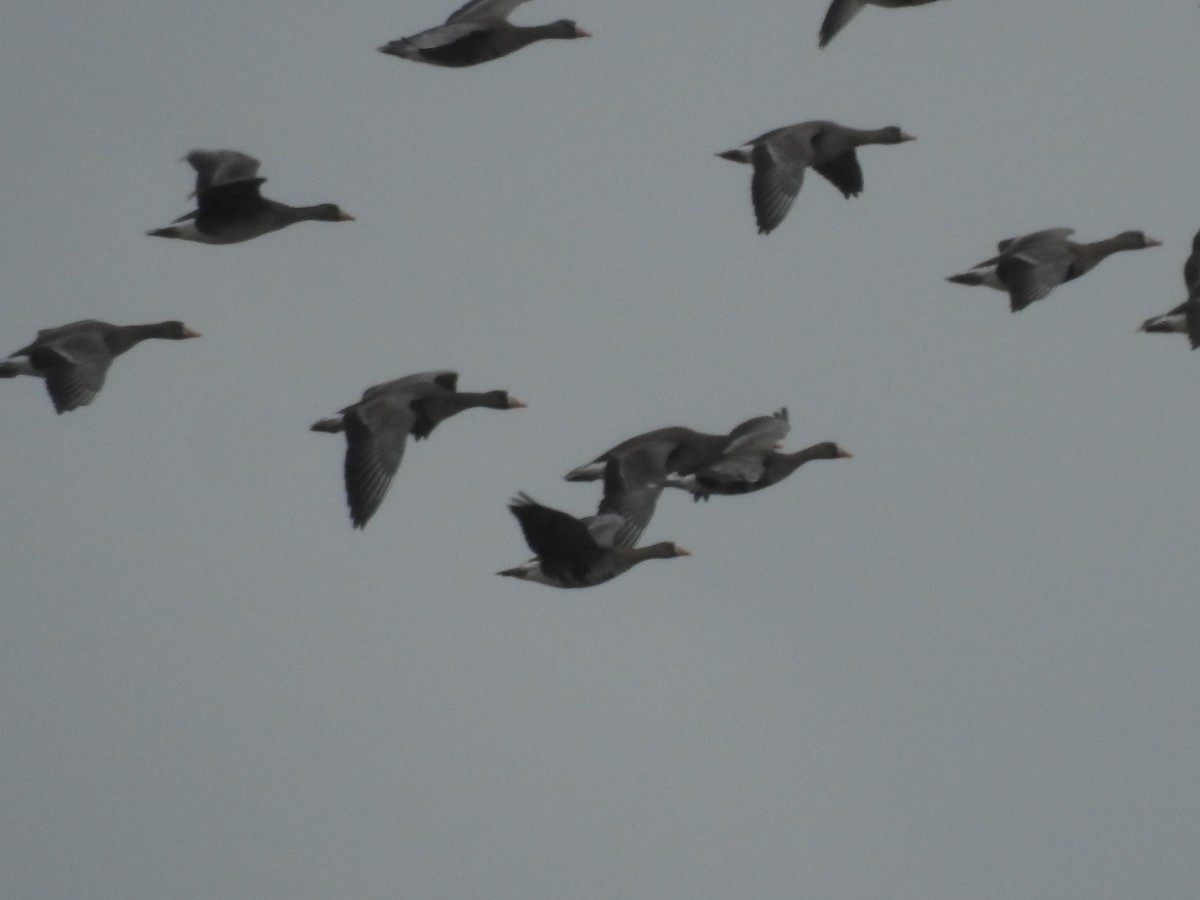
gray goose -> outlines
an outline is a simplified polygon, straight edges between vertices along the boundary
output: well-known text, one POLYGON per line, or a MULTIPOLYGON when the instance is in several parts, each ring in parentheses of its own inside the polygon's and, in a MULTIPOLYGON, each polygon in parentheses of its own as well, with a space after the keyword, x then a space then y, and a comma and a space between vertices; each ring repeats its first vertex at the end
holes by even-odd
POLYGON ((309 428, 314 432, 345 433, 347 444, 344 466, 345 489, 353 527, 363 529, 381 504, 402 460, 408 435, 418 440, 426 438, 441 421, 469 408, 512 409, 526 407, 524 403, 503 390, 475 393, 457 391, 458 373, 446 370, 414 374, 368 388, 358 402, 344 408, 335 416, 319 420, 309 428))
POLYGON ((0 377, 9 378, 24 374, 43 378, 56 412, 60 414, 90 404, 102 388, 108 370, 114 359, 148 338, 179 340, 201 336, 177 320, 148 324, 118 325, 96 320, 82 320, 58 327, 40 330, 36 339, 0 363, 0 377))
POLYGON ((840 30, 866 5, 871 5, 889 8, 900 8, 927 4, 934 0, 832 0, 820 29, 819 46, 824 48, 840 30))
POLYGON ((751 196, 759 234, 768 234, 779 226, 788 213, 802 186, 805 169, 811 168, 830 182, 847 198, 860 195, 864 185, 863 176, 856 154, 856 148, 866 145, 892 145, 916 139, 895 125, 873 130, 856 129, 828 121, 814 120, 774 129, 734 149, 718 153, 721 158, 753 165, 751 196))
POLYGON ((691 475, 673 478, 668 482, 670 486, 683 488, 691 492, 695 500, 708 500, 713 494, 732 495, 755 492, 776 484, 790 476, 798 468, 811 460, 824 459, 851 458, 853 455, 833 442, 821 442, 793 453, 784 453, 774 450, 762 450, 734 455, 702 468, 691 475))
POLYGON ((1185 264, 1183 272, 1185 284, 1189 293, 1188 299, 1167 313, 1147 319, 1137 330, 1149 333, 1183 333, 1187 335, 1192 349, 1200 348, 1200 230, 1193 238, 1191 253, 1185 264))
POLYGON ((394 40, 378 48, 379 52, 415 61, 446 67, 467 67, 490 61, 510 54, 540 40, 555 38, 570 39, 589 37, 589 33, 579 28, 572 20, 562 20, 538 26, 521 26, 510 23, 507 18, 524 0, 471 0, 447 18, 446 23, 411 36, 394 40))
POLYGON ((572 469, 564 478, 569 481, 592 481, 604 477, 608 460, 647 448, 661 448, 664 473, 687 474, 716 459, 729 450, 754 446, 773 446, 786 436, 788 427, 785 411, 768 416, 758 416, 742 422, 726 435, 702 433, 683 426, 672 426, 658 429, 634 436, 609 449, 590 462, 572 469))
POLYGON ((648 520, 654 506, 651 501, 649 513, 644 508, 645 496, 636 496, 646 490, 661 491, 661 484, 648 486, 638 480, 643 473, 639 471, 635 457, 612 458, 605 464, 605 495, 597 515, 579 519, 565 512, 539 504, 525 493, 519 493, 508 506, 518 521, 526 541, 536 557, 523 564, 496 573, 559 588, 579 588, 595 586, 611 580, 647 559, 664 559, 690 555, 689 551, 671 542, 661 542, 638 548, 619 540, 628 514, 648 520))
POLYGON ((151 236, 180 239, 209 244, 230 244, 246 241, 302 221, 353 221, 354 217, 330 203, 304 207, 293 207, 261 196, 260 187, 267 179, 257 176, 260 161, 248 155, 234 150, 195 150, 186 155, 186 160, 196 171, 195 197, 197 209, 175 219, 171 225, 146 232, 151 236))
POLYGON ((1016 312, 1045 297, 1060 284, 1080 277, 1114 252, 1162 245, 1161 241, 1146 237, 1142 231, 1126 231, 1104 240, 1081 244, 1067 239, 1075 230, 1063 227, 1045 230, 1001 241, 998 245, 999 254, 973 266, 972 271, 948 277, 947 281, 970 286, 987 286, 1009 293, 1011 312, 1016 312))

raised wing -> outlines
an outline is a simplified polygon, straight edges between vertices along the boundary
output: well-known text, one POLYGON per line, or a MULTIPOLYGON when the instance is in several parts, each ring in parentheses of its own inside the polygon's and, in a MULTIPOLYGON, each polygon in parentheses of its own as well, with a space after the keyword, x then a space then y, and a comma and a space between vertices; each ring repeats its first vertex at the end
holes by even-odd
POLYGON ((760 416, 749 419, 735 427, 730 433, 730 439, 723 452, 728 455, 759 449, 769 449, 785 439, 790 430, 790 425, 787 409, 783 408, 771 416, 760 416))
MULTIPOLYGON (((1075 229, 1066 227, 1055 228, 1043 230, 1025 235, 1003 240, 998 243, 998 249, 1001 255, 1009 253, 1013 253, 1026 248, 1035 247, 1048 241, 1064 241, 1074 233, 1075 229)), ((994 264, 1001 258, 997 256, 984 261, 971 268, 978 268, 994 264)))
POLYGON ((484 18, 492 18, 497 17, 507 19, 513 11, 528 0, 471 0, 450 15, 446 22, 448 24, 484 18))
POLYGON ((256 181, 256 186, 263 183, 266 179, 257 179, 257 173, 261 162, 246 154, 231 150, 208 151, 204 150, 193 150, 184 158, 197 172, 194 196, 198 197, 206 191, 215 186, 247 181, 256 181))
POLYGON ((573 564, 595 558, 604 552, 583 522, 564 512, 541 505, 526 494, 520 493, 510 502, 509 509, 518 520, 527 544, 539 560, 549 564, 573 564))
POLYGON ((458 373, 450 370, 436 370, 409 375, 370 387, 364 391, 361 399, 365 400, 388 393, 396 392, 422 385, 435 385, 451 392, 456 392, 457 388, 458 373))

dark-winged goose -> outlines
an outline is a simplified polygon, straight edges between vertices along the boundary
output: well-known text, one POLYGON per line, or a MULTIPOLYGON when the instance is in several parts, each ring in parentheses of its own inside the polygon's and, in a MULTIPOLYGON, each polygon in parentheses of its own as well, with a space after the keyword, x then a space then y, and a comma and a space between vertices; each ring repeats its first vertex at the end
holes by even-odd
POLYGON ((1191 253, 1185 264, 1183 272, 1184 279, 1189 295, 1187 300, 1167 313, 1147 319, 1137 330, 1152 333, 1183 333, 1188 335, 1192 350, 1200 348, 1200 230, 1193 238, 1191 253))
POLYGON ((510 23, 507 18, 524 0, 471 0, 447 18, 446 23, 411 36, 391 41, 378 49, 382 53, 420 62, 449 67, 468 67, 506 56, 535 42, 550 38, 569 39, 589 37, 589 33, 579 28, 572 20, 562 20, 538 26, 521 26, 510 23))
POLYGON ((619 470, 632 464, 628 458, 613 458, 606 463, 605 498, 597 515, 579 519, 564 512, 541 505, 524 493, 518 494, 508 508, 518 520, 528 545, 535 555, 534 560, 496 573, 560 588, 589 587, 607 582, 647 559, 663 559, 690 555, 688 551, 670 542, 661 542, 638 548, 621 543, 621 535, 626 523, 622 509, 640 516, 640 500, 628 497, 624 503, 616 494, 630 490, 637 492, 641 486, 625 481, 632 476, 619 470))
POLYGON ((413 435, 418 440, 428 436, 441 421, 469 408, 511 409, 525 407, 524 403, 502 390, 479 393, 457 392, 457 373, 449 370, 415 374, 368 388, 359 401, 341 410, 338 415, 320 420, 310 427, 314 432, 345 433, 347 444, 344 466, 345 489, 353 526, 362 529, 379 507, 402 460, 408 435, 413 435))
POLYGON ((768 235, 783 221, 801 189, 806 168, 811 168, 828 180, 847 198, 859 195, 863 189, 863 174, 856 155, 856 147, 873 144, 888 145, 914 140, 913 136, 894 126, 871 130, 856 129, 828 121, 815 120, 774 129, 734 149, 718 153, 721 158, 753 165, 751 197, 759 233, 768 235))
POLYGON ((103 386, 107 372, 114 359, 145 339, 151 338, 179 340, 201 336, 177 320, 149 324, 117 325, 95 320, 82 320, 59 327, 40 330, 36 339, 0 363, 0 377, 9 378, 24 374, 43 378, 56 411, 60 414, 91 403, 103 386))
POLYGON ((947 281, 970 286, 987 286, 1009 293, 1011 312, 1016 312, 1045 297, 1059 285, 1083 275, 1112 253, 1161 245, 1160 241, 1146 237, 1142 231, 1126 231, 1103 240, 1082 244, 1068 240, 1074 229, 1064 227, 1045 230, 1001 241, 998 245, 999 254, 973 266, 972 271, 948 277, 947 281))
POLYGON ((636 450, 661 448, 664 473, 687 474, 716 459, 731 448, 758 446, 774 446, 786 436, 788 426, 785 412, 767 416, 758 416, 742 422, 726 435, 707 434, 681 426, 665 427, 634 436, 613 447, 593 460, 568 472, 565 478, 570 481, 591 481, 604 477, 608 460, 626 455, 636 450))
POLYGON ((934 0, 832 0, 820 29, 819 46, 824 48, 840 30, 866 5, 871 5, 890 8, 908 7, 927 4, 934 0))
POLYGON ((263 197, 259 189, 266 179, 257 176, 259 161, 249 155, 231 150, 193 150, 185 159, 196 171, 195 197, 197 209, 178 218, 169 226, 146 232, 151 236, 182 239, 210 244, 232 244, 252 239, 302 221, 353 221, 354 217, 330 203, 304 207, 294 207, 263 197))

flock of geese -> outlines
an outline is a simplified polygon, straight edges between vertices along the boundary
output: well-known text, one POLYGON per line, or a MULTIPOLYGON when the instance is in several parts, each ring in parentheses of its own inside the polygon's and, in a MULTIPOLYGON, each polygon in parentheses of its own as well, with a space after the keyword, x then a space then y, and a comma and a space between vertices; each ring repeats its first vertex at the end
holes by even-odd
MULTIPOLYGON (((566 474, 568 481, 603 481, 597 514, 581 518, 540 504, 522 492, 509 505, 535 558, 498 574, 563 588, 587 587, 609 581, 644 560, 689 555, 670 541, 636 547, 665 487, 687 491, 696 499, 755 492, 780 482, 809 460, 846 458, 852 455, 833 442, 819 443, 791 454, 779 449, 790 428, 786 409, 749 419, 723 435, 702 433, 677 425, 634 436, 566 474)), ((368 388, 357 402, 311 425, 311 431, 345 434, 344 482, 352 525, 362 529, 378 510, 401 463, 408 437, 426 439, 441 421, 470 408, 515 409, 526 405, 506 391, 459 392, 456 371, 416 373, 368 388)), ((856 154, 859 146, 904 144, 915 138, 896 126, 862 130, 827 121, 810 121, 774 129, 717 156, 752 166, 751 202, 760 235, 778 229, 799 194, 806 169, 812 169, 850 199, 863 191, 863 174, 856 154)), ((194 209, 148 235, 219 245, 247 241, 303 221, 346 222, 354 218, 333 203, 296 207, 262 196, 258 159, 234 150, 193 150, 185 158, 195 171, 194 209)), ((61 414, 93 402, 114 359, 147 338, 181 340, 200 336, 178 320, 128 326, 85 320, 40 331, 35 340, 0 362, 0 378, 30 375, 42 378, 56 411, 61 414)), ((1071 228, 1052 228, 1000 241, 997 253, 948 281, 1006 291, 1014 313, 1044 298, 1060 284, 1084 275, 1112 253, 1160 245, 1137 230, 1089 243, 1073 243, 1071 228)), ((526 0, 470 0, 443 24, 383 45, 381 53, 437 66, 466 67, 501 58, 540 40, 590 37, 569 19, 538 26, 513 25, 507 17, 526 0)), ((1194 350, 1200 345, 1200 231, 1183 270, 1188 299, 1167 313, 1145 320, 1140 331, 1186 333, 1194 350)), ((832 0, 820 29, 819 44, 823 48, 866 5, 894 8, 927 4, 935 0, 832 0)))

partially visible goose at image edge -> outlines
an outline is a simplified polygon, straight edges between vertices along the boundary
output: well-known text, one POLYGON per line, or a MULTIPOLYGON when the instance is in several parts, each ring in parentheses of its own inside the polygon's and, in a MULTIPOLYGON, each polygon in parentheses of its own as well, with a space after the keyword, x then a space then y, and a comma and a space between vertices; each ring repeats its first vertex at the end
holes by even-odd
POLYGON ((890 8, 900 8, 927 4, 934 0, 832 0, 820 29, 819 46, 824 48, 842 28, 843 28, 860 12, 864 5, 871 5, 890 8))
POLYGON ((0 378, 10 378, 25 374, 43 378, 56 412, 60 414, 90 404, 104 385, 107 371, 115 358, 147 338, 181 340, 201 336, 180 321, 167 321, 148 324, 118 325, 96 320, 82 320, 58 327, 40 330, 36 339, 0 363, 0 378))
POLYGON ((442 370, 411 375, 367 388, 359 401, 344 408, 335 416, 322 419, 310 426, 310 430, 325 433, 345 433, 347 445, 344 463, 345 489, 353 527, 362 529, 379 508, 400 465, 409 434, 418 440, 428 437, 440 422, 470 408, 510 409, 523 408, 527 405, 504 390, 475 393, 457 391, 457 372, 442 370))
POLYGON ((507 17, 526 0, 471 0, 447 18, 446 23, 407 37, 394 40, 378 48, 381 53, 439 66, 459 68, 472 66, 506 56, 538 41, 549 39, 574 39, 592 36, 570 20, 559 20, 548 24, 529 26, 513 25, 507 17))
POLYGON ((343 222, 355 218, 331 203, 296 208, 261 196, 260 187, 267 179, 257 176, 260 161, 248 155, 234 150, 193 150, 184 158, 196 170, 195 196, 198 209, 178 217, 169 226, 145 232, 150 236, 180 239, 209 244, 229 244, 243 242, 303 221, 343 222))
POLYGON ((972 266, 972 271, 947 277, 949 282, 971 286, 986 286, 1009 293, 1011 312, 1018 312, 1046 296, 1061 284, 1079 277, 1089 271, 1110 255, 1118 251, 1139 249, 1161 245, 1161 241, 1146 237, 1142 231, 1126 231, 1106 239, 1082 244, 1067 240, 1074 230, 1063 226, 1000 241, 998 245, 999 254, 972 266))
POLYGON ((1184 266, 1183 274, 1185 285, 1189 293, 1188 299, 1167 313, 1146 319, 1138 329, 1139 332, 1156 333, 1182 333, 1187 335, 1192 349, 1200 348, 1200 230, 1193 236, 1192 251, 1184 266))
MULTIPOLYGON (((559 588, 579 588, 595 586, 610 581, 647 559, 666 559, 690 555, 689 551, 671 542, 661 542, 637 548, 616 546, 612 543, 622 523, 622 515, 614 513, 604 513, 579 519, 565 512, 539 504, 525 493, 519 493, 508 506, 518 521, 526 541, 535 558, 523 564, 496 573, 559 588)), ((622 462, 614 458, 606 464, 608 482, 622 462)))
POLYGON ((836 187, 847 198, 860 195, 864 186, 863 174, 856 155, 856 148, 867 145, 889 145, 916 140, 896 125, 872 130, 858 129, 823 120, 813 120, 773 129, 734 149, 716 153, 718 157, 753 166, 751 197, 759 234, 769 234, 782 223, 801 189, 805 168, 812 168, 836 187))

